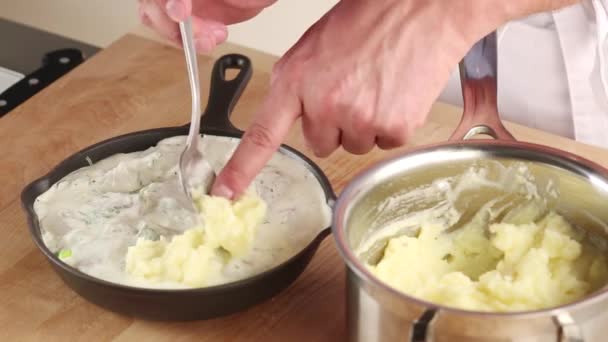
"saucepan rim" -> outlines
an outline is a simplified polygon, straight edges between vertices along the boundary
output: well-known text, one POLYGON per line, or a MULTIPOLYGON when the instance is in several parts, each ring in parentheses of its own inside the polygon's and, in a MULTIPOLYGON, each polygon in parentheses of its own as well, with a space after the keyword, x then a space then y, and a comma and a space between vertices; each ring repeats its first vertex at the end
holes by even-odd
MULTIPOLYGON (((378 171, 390 165, 403 158, 413 157, 421 154, 434 152, 442 149, 459 148, 481 151, 485 149, 516 149, 522 152, 531 152, 539 154, 545 154, 558 159, 566 165, 583 170, 587 170, 600 177, 608 184, 608 169, 596 163, 572 153, 540 144, 510 140, 473 139, 475 140, 454 141, 432 144, 416 147, 398 155, 391 157, 363 170, 350 181, 339 196, 334 207, 334 214, 332 218, 332 234, 340 254, 348 267, 358 278, 383 290, 401 300, 407 301, 430 309, 472 317, 477 316, 491 317, 532 318, 549 315, 555 316, 569 309, 578 309, 595 304, 600 301, 608 299, 608 284, 580 299, 563 305, 543 309, 505 312, 467 310, 435 303, 409 295, 394 288, 374 276, 363 264, 349 245, 347 236, 347 210, 352 208, 357 203, 351 199, 356 196, 359 185, 378 171)), ((577 174, 576 170, 554 165, 565 171, 577 174)), ((504 156, 509 159, 517 159, 517 155, 504 156)))

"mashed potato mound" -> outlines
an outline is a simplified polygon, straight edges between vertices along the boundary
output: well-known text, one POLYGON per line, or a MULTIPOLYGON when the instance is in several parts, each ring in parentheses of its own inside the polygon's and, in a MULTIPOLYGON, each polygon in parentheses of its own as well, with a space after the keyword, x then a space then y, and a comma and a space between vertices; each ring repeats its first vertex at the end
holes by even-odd
POLYGON ((193 287, 208 286, 222 282, 222 270, 231 258, 237 258, 247 254, 254 238, 256 228, 266 216, 266 204, 261 198, 247 193, 234 203, 222 197, 202 196, 195 201, 205 225, 190 229, 168 241, 163 237, 156 241, 140 238, 134 246, 129 247, 126 258, 126 271, 133 276, 159 282, 175 282, 193 287))
POLYGON ((574 301, 602 287, 608 279, 607 261, 603 251, 591 243, 582 231, 574 228, 559 214, 551 212, 536 222, 528 223, 515 220, 487 225, 471 223, 456 231, 445 233, 446 227, 431 225, 422 226, 417 237, 401 236, 390 239, 379 263, 367 266, 378 278, 397 289, 418 298, 445 305, 469 310, 492 311, 520 311, 554 307, 574 301))

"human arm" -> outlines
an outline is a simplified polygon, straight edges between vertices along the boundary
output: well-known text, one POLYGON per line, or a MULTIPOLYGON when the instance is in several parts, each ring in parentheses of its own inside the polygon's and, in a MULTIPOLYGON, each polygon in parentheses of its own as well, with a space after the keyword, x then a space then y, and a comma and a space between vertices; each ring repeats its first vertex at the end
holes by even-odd
POLYGON ((219 175, 213 189, 213 194, 236 198, 246 188, 276 150, 297 118, 301 118, 305 137, 309 145, 317 156, 326 157, 340 146, 352 153, 363 154, 377 146, 387 149, 403 145, 416 128, 423 124, 430 108, 448 79, 450 72, 473 44, 486 34, 508 21, 537 12, 559 8, 577 2, 573 0, 521 0, 505 1, 477 0, 455 1, 429 0, 388 0, 382 1, 342 0, 304 34, 301 38, 280 60, 275 67, 269 92, 254 115, 254 121, 248 129, 235 153, 219 175))

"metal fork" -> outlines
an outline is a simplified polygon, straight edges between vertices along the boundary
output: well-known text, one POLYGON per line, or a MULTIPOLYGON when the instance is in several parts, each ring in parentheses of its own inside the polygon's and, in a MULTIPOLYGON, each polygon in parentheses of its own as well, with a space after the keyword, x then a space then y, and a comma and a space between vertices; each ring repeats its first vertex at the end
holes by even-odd
POLYGON ((188 198, 193 202, 191 190, 191 182, 193 178, 201 179, 202 190, 205 194, 209 193, 211 187, 215 179, 216 175, 212 167, 207 160, 204 159, 203 155, 199 149, 201 111, 200 88, 196 52, 194 45, 192 30, 192 22, 190 17, 179 24, 180 28, 187 66, 191 92, 192 104, 191 121, 186 145, 179 159, 179 172, 178 174, 181 185, 188 198))

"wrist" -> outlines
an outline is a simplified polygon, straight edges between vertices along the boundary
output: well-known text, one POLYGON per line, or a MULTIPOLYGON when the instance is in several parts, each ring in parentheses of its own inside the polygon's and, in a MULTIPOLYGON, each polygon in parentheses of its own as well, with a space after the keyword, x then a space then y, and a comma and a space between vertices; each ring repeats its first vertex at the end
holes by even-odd
POLYGON ((481 0, 450 1, 437 0, 436 2, 443 13, 447 14, 443 16, 450 24, 453 29, 469 47, 483 37, 509 21, 519 19, 536 13, 554 10, 580 2, 580 0, 481 0))
MULTIPOLYGON (((501 3, 509 15, 509 20, 512 20, 522 18, 537 13, 555 10, 580 2, 582 0, 513 0, 511 1, 495 1, 501 3)), ((477 0, 483 2, 485 0, 477 0)))

